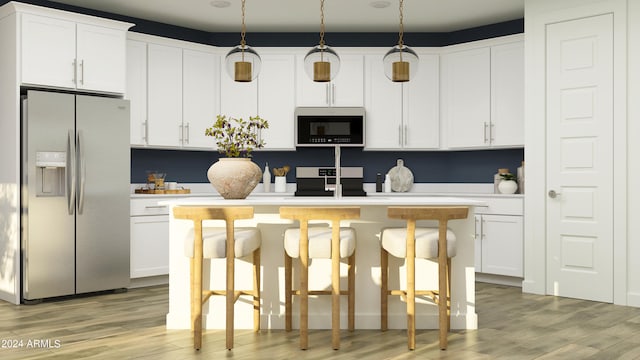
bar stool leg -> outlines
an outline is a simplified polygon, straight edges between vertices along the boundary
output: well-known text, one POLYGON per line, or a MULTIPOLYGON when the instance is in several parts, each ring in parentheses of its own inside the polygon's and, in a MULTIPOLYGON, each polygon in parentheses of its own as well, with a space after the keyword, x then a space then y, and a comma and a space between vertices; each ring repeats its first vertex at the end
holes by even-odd
POLYGON ((288 332, 292 330, 292 273, 292 259, 285 251, 284 254, 285 280, 285 330, 288 332))
POLYGON ((254 320, 254 331, 259 333, 260 329, 261 320, 260 315, 260 284, 261 270, 260 266, 261 258, 260 250, 258 247, 253 253, 253 271, 254 275, 253 294, 254 320))
POLYGON ((349 290, 348 299, 348 327, 349 331, 354 331, 355 327, 355 251, 348 259, 348 292, 349 290))
POLYGON ((203 257, 202 254, 202 225, 201 221, 194 221, 194 256, 191 260, 191 285, 192 295, 191 306, 192 312, 191 316, 192 320, 192 328, 194 332, 194 347, 197 351, 201 348, 202 342, 202 268, 203 257))
POLYGON ((334 350, 338 350, 340 346, 340 243, 340 231, 339 224, 333 223, 331 245, 332 279, 332 346, 334 350))
MULTIPOLYGON (((235 264, 234 243, 235 242, 227 240, 226 257, 227 268, 226 275, 226 346, 228 350, 233 348, 234 318, 235 289, 234 282, 235 264)), ((227 223, 227 239, 234 239, 234 229, 232 223, 227 223)))
POLYGON ((386 250, 381 247, 380 257, 381 261, 381 330, 385 332, 388 328, 388 254, 386 250))
POLYGON ((300 228, 300 250, 301 272, 300 297, 300 348, 304 350, 308 349, 308 267, 309 263, 308 244, 308 223, 305 221, 301 221, 300 228))
POLYGON ((447 323, 448 321, 447 331, 449 332, 451 328, 451 269, 452 269, 451 265, 452 259, 449 257, 447 260, 447 292, 446 296, 447 310, 447 323))
POLYGON ((439 223, 438 269, 439 285, 439 299, 438 303, 439 307, 439 344, 441 350, 446 350, 447 346, 448 321, 447 316, 447 298, 443 299, 442 297, 443 293, 446 296, 448 292, 447 283, 447 275, 448 271, 447 266, 447 246, 446 242, 447 228, 447 224, 446 220, 441 220, 439 223))
POLYGON ((408 219, 407 236, 407 249, 406 253, 407 271, 407 308, 408 322, 407 326, 408 338, 408 347, 411 351, 415 349, 415 272, 415 231, 416 223, 415 219, 408 219))

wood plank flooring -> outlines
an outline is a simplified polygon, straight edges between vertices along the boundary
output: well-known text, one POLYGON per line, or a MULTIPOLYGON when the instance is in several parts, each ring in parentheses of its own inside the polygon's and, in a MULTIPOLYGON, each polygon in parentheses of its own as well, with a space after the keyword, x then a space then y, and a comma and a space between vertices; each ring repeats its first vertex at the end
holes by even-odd
POLYGON ((224 330, 209 330, 205 332, 202 351, 194 352, 189 330, 165 330, 165 316, 168 310, 168 288, 164 286, 136 289, 120 294, 110 294, 31 305, 17 306, 0 301, 0 359, 196 359, 200 358, 263 359, 359 359, 640 359, 640 309, 572 299, 522 294, 519 288, 477 283, 477 309, 480 330, 453 331, 449 336, 449 348, 445 351, 438 350, 438 330, 418 330, 416 351, 407 351, 406 332, 401 330, 378 331, 372 330, 343 331, 341 335, 341 350, 331 350, 331 330, 311 330, 309 339, 310 350, 299 351, 297 331, 264 330, 257 334, 249 330, 236 330, 234 350, 224 350, 224 330))

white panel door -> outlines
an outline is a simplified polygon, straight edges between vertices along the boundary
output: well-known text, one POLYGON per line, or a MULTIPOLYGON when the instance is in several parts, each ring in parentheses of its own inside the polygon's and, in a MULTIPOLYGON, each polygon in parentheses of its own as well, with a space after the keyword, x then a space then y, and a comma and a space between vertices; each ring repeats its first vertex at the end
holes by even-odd
POLYGON ((251 117, 257 115, 258 108, 257 79, 250 82, 236 82, 224 69, 223 65, 220 76, 220 113, 228 117, 239 118, 247 120, 251 117))
POLYGON ((440 129, 439 124, 440 120, 439 103, 439 56, 433 54, 419 53, 419 67, 415 77, 408 82, 403 84, 403 104, 404 139, 403 144, 404 148, 419 149, 436 149, 439 147, 440 129))
POLYGON ((200 148, 217 148, 213 137, 205 136, 205 129, 212 126, 215 122, 219 109, 219 78, 220 68, 218 55, 185 49, 183 53, 183 108, 182 143, 183 147, 200 148))
POLYGON ((148 127, 147 131, 148 137, 148 145, 177 147, 181 145, 182 115, 182 49, 175 47, 153 44, 148 44, 148 127))
POLYGON ((130 141, 131 145, 147 145, 147 44, 143 42, 131 40, 127 40, 127 81, 125 98, 130 100, 130 141))
POLYGON ((547 32, 547 191, 547 293, 556 295, 607 302, 613 302, 613 59, 613 16, 608 14, 547 25, 547 32))
POLYGON ((76 88, 76 65, 75 61, 76 47, 76 26, 73 22, 28 14, 22 14, 21 37, 21 84, 34 84, 66 88, 76 88))
POLYGON ((367 109, 366 116, 366 149, 398 149, 402 148, 402 129, 403 125, 402 118, 402 87, 401 83, 393 82, 386 77, 384 73, 383 62, 383 54, 378 55, 367 55, 365 60, 366 82, 366 89, 365 108, 367 109))
POLYGON ((269 122, 269 128, 261 131, 259 137, 265 141, 265 149, 291 150, 295 149, 294 132, 295 86, 295 56, 284 54, 263 54, 261 71, 258 78, 258 115, 269 122))
POLYGON ((83 24, 77 24, 77 42, 76 49, 78 65, 77 88, 85 90, 96 90, 117 93, 124 93, 125 89, 126 59, 126 31, 118 30, 103 27, 83 24))
POLYGON ((494 46, 491 49, 491 146, 522 146, 524 142, 524 41, 494 46))

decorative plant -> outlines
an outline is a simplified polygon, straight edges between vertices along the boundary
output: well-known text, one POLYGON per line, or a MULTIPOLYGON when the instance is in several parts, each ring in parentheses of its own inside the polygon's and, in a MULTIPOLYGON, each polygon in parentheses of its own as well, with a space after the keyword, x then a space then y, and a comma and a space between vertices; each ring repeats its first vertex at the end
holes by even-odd
POLYGON ((265 143, 262 139, 258 140, 258 130, 268 128, 268 122, 258 116, 250 117, 248 121, 239 118, 227 117, 224 115, 217 115, 216 121, 212 127, 205 129, 205 135, 215 137, 219 153, 223 153, 227 157, 244 157, 251 158, 253 149, 258 149, 264 147, 265 143))
POLYGON ((504 180, 511 180, 515 181, 516 180, 516 176, 511 173, 502 173, 500 175, 503 181, 504 180))

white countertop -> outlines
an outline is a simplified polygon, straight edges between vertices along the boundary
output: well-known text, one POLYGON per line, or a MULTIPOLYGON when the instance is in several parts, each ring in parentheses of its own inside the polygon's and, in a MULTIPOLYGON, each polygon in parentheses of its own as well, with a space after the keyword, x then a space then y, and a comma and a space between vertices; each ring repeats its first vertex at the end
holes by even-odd
POLYGON ((209 196, 203 197, 166 198, 158 202, 162 205, 217 205, 232 206, 236 205, 241 206, 245 205, 254 206, 284 206, 286 205, 297 206, 377 206, 381 205, 386 206, 400 205, 417 206, 483 206, 484 202, 467 198, 459 197, 429 196, 389 196, 341 197, 343 198, 324 197, 268 196, 250 195, 246 199, 236 200, 227 200, 220 197, 209 196))

